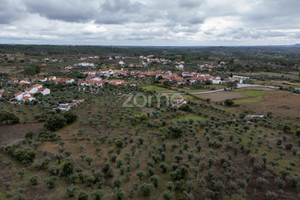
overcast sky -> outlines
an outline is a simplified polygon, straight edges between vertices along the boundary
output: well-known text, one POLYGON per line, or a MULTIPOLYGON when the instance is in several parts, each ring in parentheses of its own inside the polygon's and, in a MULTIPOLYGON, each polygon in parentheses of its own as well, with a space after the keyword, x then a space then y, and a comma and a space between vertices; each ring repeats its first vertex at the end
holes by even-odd
POLYGON ((168 45, 176 46, 187 45, 199 46, 208 45, 272 45, 300 43, 300 0, 1 0, 0 9, 0 43, 33 44, 108 45, 155 45, 159 46, 168 45))

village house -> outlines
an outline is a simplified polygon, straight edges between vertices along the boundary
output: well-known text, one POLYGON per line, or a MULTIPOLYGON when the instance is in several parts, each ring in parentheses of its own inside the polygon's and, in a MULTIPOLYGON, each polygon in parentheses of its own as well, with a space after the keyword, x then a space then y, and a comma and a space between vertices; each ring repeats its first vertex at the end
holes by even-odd
POLYGON ((183 77, 176 76, 178 77, 174 77, 173 80, 173 81, 178 82, 184 82, 184 81, 183 77))
POLYGON ((89 86, 90 85, 88 81, 80 80, 78 82, 79 87, 80 86, 89 86))
POLYGON ((70 66, 65 67, 65 69, 69 70, 73 69, 73 67, 69 65, 70 66))
POLYGON ((99 73, 96 71, 86 71, 81 73, 85 74, 83 75, 87 75, 93 77, 97 75, 99 73))
POLYGON ((102 69, 97 72, 101 75, 99 76, 109 77, 114 74, 114 71, 111 69, 102 69))
POLYGON ((208 80, 212 81, 213 84, 220 84, 221 82, 221 78, 219 77, 215 77, 208 80))
POLYGON ((64 104, 59 104, 58 109, 62 111, 69 111, 71 109, 71 105, 68 104, 70 103, 66 103, 64 104))
POLYGON ((94 81, 101 81, 103 79, 99 77, 94 77, 89 80, 94 81))
POLYGON ((50 75, 49 80, 54 81, 56 80, 56 76, 51 76, 50 75))
POLYGON ((14 98, 9 100, 13 101, 16 100, 20 102, 25 102, 26 100, 31 101, 36 99, 31 95, 33 94, 23 92, 19 92, 15 94, 14 93, 14 98))
POLYGON ((88 67, 95 67, 95 64, 94 63, 82 62, 84 63, 80 63, 73 65, 75 66, 88 67))
POLYGON ((39 88, 34 87, 36 88, 31 87, 30 88, 26 88, 25 91, 25 93, 33 94, 37 93, 38 89, 39 88))
POLYGON ((25 79, 21 79, 19 83, 19 85, 27 84, 31 84, 30 79, 28 78, 23 78, 25 79))
POLYGON ((16 78, 11 78, 10 81, 11 84, 15 84, 19 83, 19 80, 16 78))
POLYGON ((122 70, 113 70, 113 76, 116 77, 122 76, 126 76, 128 72, 121 69, 122 70))
POLYGON ((119 60, 119 65, 125 65, 125 62, 121 60, 120 62, 119 60))
POLYGON ((196 77, 191 77, 193 78, 189 78, 191 79, 189 80, 191 84, 194 84, 198 82, 198 78, 196 77))
POLYGON ((103 85, 103 81, 90 80, 88 83, 91 85, 99 87, 102 87, 103 85))
POLYGON ((188 72, 182 72, 182 77, 193 77, 193 74, 192 74, 188 72))
POLYGON ((264 115, 247 115, 243 118, 246 120, 256 119, 254 118, 258 119, 263 119, 264 117, 264 115))
POLYGON ((83 61, 87 59, 87 57, 81 57, 79 60, 83 61))
POLYGON ((72 100, 72 101, 71 103, 67 103, 59 104, 58 108, 56 109, 60 109, 62 111, 68 111, 73 107, 85 102, 85 100, 83 99, 81 100, 72 100))
POLYGON ((121 85, 125 84, 125 81, 123 80, 113 79, 115 80, 108 80, 107 82, 112 85, 117 86, 117 85, 121 85))
POLYGON ((23 97, 25 93, 26 92, 19 92, 15 94, 14 95, 15 99, 18 101, 20 101, 23 97))
POLYGON ((50 89, 46 88, 39 88, 38 91, 38 93, 41 93, 42 95, 46 95, 50 94, 50 89))
POLYGON ((232 78, 229 79, 232 81, 236 81, 241 84, 243 84, 247 79, 248 81, 249 77, 234 75, 233 74, 232 78))
POLYGON ((47 81, 47 78, 45 77, 37 77, 32 80, 35 82, 43 82, 47 81))
POLYGON ((20 101, 21 103, 25 103, 25 101, 32 101, 36 99, 31 95, 29 94, 25 94, 20 101))
POLYGON ((180 64, 181 65, 176 66, 177 69, 182 70, 184 69, 184 65, 180 64))
POLYGON ((56 78, 55 83, 58 84, 58 83, 71 84, 75 81, 73 78, 56 78))

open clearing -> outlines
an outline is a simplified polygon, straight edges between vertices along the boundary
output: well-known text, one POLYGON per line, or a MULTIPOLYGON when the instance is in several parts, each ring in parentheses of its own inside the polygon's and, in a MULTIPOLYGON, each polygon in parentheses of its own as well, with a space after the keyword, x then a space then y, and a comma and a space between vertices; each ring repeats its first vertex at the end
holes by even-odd
POLYGON ((262 100, 262 96, 265 95, 269 94, 280 93, 281 92, 268 88, 244 88, 240 89, 236 89, 232 91, 225 91, 212 93, 195 95, 203 99, 211 99, 212 102, 219 102, 224 101, 227 99, 235 100, 236 105, 237 104, 248 103, 252 103, 259 102, 262 100))
POLYGON ((30 131, 31 131, 35 134, 38 134, 43 128, 43 123, 31 123, 29 124, 25 124, 7 125, 1 125, 0 128, 0 146, 18 142, 24 139, 26 133, 30 131))
POLYGON ((282 94, 272 94, 264 95, 261 102, 250 103, 244 103, 240 105, 240 108, 244 110, 248 110, 253 112, 267 114, 265 113, 272 112, 274 116, 289 117, 299 117, 300 115, 300 97, 299 95, 284 93, 280 93, 282 94))
POLYGON ((0 66, 0 73, 5 73, 10 74, 15 73, 19 73, 23 71, 23 69, 18 66, 19 67, 13 66, 0 66))
POLYGON ((225 101, 227 99, 239 99, 244 98, 244 95, 236 92, 228 91, 223 91, 225 92, 221 91, 223 92, 219 92, 206 94, 195 95, 203 99, 211 99, 212 102, 216 102, 225 101))

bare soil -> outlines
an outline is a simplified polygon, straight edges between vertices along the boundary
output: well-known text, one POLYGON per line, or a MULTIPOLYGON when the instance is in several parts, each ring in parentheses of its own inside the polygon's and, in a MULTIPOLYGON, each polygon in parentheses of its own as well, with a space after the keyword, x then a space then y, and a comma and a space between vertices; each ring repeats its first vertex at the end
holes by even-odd
POLYGON ((23 71, 23 67, 9 66, 0 66, 0 73, 5 73, 9 74, 22 72, 23 71))
POLYGON ((269 112, 272 112, 274 116, 285 117, 300 117, 300 97, 299 95, 284 93, 280 93, 282 94, 272 94, 264 95, 263 97, 263 101, 255 103, 249 103, 241 104, 240 107, 241 109, 255 112, 265 114, 269 112))
POLYGON ((225 92, 218 92, 207 94, 203 94, 195 95, 203 99, 209 99, 207 98, 211 99, 212 102, 216 102, 225 101, 227 99, 239 99, 244 98, 244 95, 240 94, 240 93, 228 91, 223 91, 225 92))
POLYGON ((26 133, 30 131, 32 131, 36 136, 43 128, 43 124, 45 123, 31 123, 29 124, 25 124, 7 125, 0 125, 0 146, 5 145, 11 144, 12 143, 16 143, 24 139, 26 133))

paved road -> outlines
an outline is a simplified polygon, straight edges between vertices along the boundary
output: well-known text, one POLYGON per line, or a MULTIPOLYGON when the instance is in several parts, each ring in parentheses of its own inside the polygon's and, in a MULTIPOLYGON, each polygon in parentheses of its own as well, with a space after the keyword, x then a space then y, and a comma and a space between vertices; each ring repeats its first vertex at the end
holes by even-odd
MULTIPOLYGON (((237 87, 238 88, 256 87, 268 88, 273 89, 279 89, 278 87, 270 86, 261 85, 247 84, 238 84, 237 87)), ((219 90, 214 90, 201 92, 189 93, 195 95, 202 94, 206 94, 220 92, 224 91, 224 89, 217 89, 219 90)), ((160 94, 167 95, 181 95, 185 93, 162 93, 160 94)))

